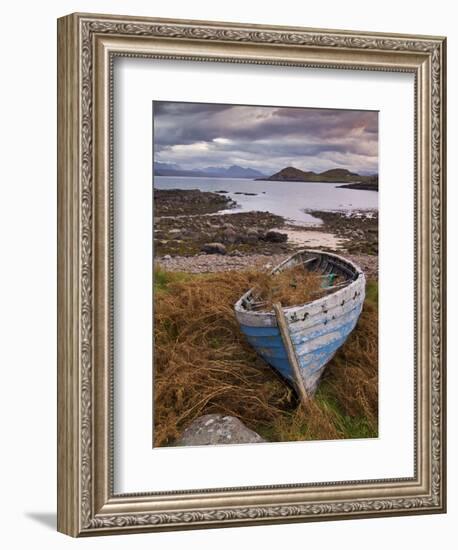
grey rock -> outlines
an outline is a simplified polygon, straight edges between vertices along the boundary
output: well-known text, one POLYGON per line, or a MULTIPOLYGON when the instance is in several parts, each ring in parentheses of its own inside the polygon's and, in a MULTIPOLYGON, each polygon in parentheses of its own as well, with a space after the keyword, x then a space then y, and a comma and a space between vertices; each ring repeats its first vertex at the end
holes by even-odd
POLYGON ((156 246, 160 244, 160 245, 164 245, 168 243, 168 241, 167 240, 154 238, 153 240, 153 244, 156 246))
POLYGON ((266 234, 264 238, 265 240, 269 242, 280 243, 286 242, 288 238, 287 234, 272 230, 269 230, 266 234))
POLYGON ((221 243, 218 243, 214 242, 212 243, 208 243, 203 245, 201 249, 202 251, 207 253, 208 254, 220 254, 225 255, 227 251, 225 246, 221 243))
POLYGON ((259 240, 259 234, 257 229, 255 228, 249 228, 246 233, 243 240, 244 242, 254 244, 259 240))
POLYGON ((234 229, 228 227, 228 228, 225 229, 223 233, 224 239, 225 242, 230 243, 232 244, 236 242, 237 236, 237 235, 234 229))
POLYGON ((171 260, 173 258, 169 255, 164 255, 166 256, 163 256, 162 260, 167 261, 171 260))
POLYGON ((182 435, 176 443, 177 446, 186 446, 228 444, 253 443, 257 443, 265 441, 260 435, 245 426, 238 418, 219 414, 209 414, 198 418, 184 431, 182 435))

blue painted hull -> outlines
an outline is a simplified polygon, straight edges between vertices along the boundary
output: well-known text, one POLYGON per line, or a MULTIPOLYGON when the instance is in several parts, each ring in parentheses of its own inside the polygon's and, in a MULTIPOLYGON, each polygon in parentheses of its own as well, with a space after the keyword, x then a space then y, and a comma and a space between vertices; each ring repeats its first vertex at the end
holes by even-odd
MULTIPOLYGON (((309 336, 302 338, 300 333, 292 337, 296 351, 306 388, 310 392, 314 392, 322 370, 346 340, 356 325, 361 311, 361 306, 359 303, 350 313, 346 320, 338 329, 334 328, 326 330, 326 326, 319 327, 309 336), (307 349, 308 345, 308 351, 301 352, 302 347, 307 349)), ((292 368, 288 360, 287 353, 278 328, 251 327, 244 325, 240 325, 241 330, 249 342, 263 359, 294 385, 295 381, 292 368)))
MULTIPOLYGON (((288 323, 289 335, 295 351, 306 390, 310 394, 315 393, 321 376, 326 365, 346 340, 357 324, 363 306, 365 291, 365 277, 356 265, 348 263, 356 273, 355 280, 344 289, 319 300, 293 308, 283 308, 288 323)), ((248 292, 236 305, 235 309, 241 330, 249 342, 263 359, 295 386, 295 378, 275 317, 272 313, 250 312, 243 304, 249 296, 248 292)), ((335 257, 342 261, 338 256, 326 254, 327 257, 335 257)))

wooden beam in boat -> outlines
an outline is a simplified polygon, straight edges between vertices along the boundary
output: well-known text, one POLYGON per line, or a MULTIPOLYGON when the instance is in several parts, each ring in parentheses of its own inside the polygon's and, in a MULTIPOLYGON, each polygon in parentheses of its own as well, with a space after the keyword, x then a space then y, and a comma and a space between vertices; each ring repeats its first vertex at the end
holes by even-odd
POLYGON ((290 365, 291 365, 299 394, 301 400, 304 405, 308 402, 310 398, 306 389, 300 370, 299 362, 291 340, 287 323, 281 303, 274 303, 273 306, 275 313, 282 340, 285 347, 290 365))

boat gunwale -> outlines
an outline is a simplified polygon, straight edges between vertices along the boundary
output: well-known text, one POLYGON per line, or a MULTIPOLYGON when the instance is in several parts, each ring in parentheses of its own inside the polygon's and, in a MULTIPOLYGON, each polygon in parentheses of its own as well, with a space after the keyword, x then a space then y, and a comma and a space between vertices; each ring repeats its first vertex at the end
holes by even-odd
MULTIPOLYGON (((337 291, 317 299, 297 305, 282 307, 286 315, 293 315, 307 306, 315 305, 319 306, 326 303, 330 297, 339 297, 355 286, 365 282, 365 275, 361 268, 353 262, 339 255, 314 249, 301 249, 272 269, 270 273, 273 274, 297 257, 305 253, 318 254, 321 256, 327 256, 338 260, 352 268, 358 276, 349 285, 339 289, 337 291)), ((274 311, 250 311, 243 306, 243 303, 253 291, 255 287, 252 287, 238 299, 234 306, 236 314, 240 314, 253 316, 253 319, 259 319, 263 326, 267 325, 260 320, 264 320, 274 321, 273 325, 276 326, 276 317, 274 311)))

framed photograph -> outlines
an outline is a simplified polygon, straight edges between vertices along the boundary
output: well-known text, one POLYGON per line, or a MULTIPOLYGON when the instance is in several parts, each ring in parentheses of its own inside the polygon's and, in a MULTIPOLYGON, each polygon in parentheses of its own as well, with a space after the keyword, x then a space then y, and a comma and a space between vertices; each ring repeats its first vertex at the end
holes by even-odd
POLYGON ((58 531, 77 536, 445 512, 445 38, 75 13, 58 20, 58 531))

